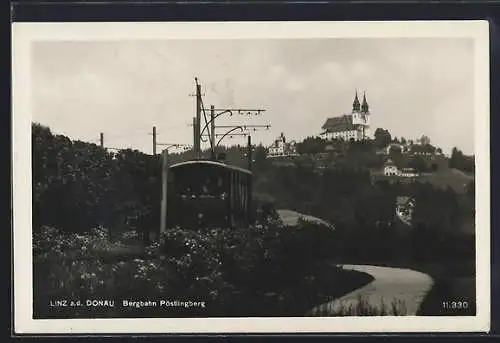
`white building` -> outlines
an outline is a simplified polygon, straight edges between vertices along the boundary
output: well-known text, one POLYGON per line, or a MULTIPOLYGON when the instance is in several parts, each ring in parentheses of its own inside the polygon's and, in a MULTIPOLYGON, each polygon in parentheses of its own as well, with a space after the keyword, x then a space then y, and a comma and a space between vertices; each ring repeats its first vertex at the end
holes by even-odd
POLYGON ((281 134, 273 143, 268 149, 268 152, 267 156, 271 158, 275 157, 292 156, 297 155, 296 150, 295 142, 293 141, 287 143, 285 137, 283 133, 281 133, 281 134))
POLYGON ((412 177, 418 177, 419 173, 412 168, 402 168, 400 169, 395 165, 391 159, 388 159, 384 166, 384 175, 387 176, 394 176, 411 178, 412 177))
POLYGON ((399 170, 395 164, 390 159, 385 163, 384 168, 384 175, 389 176, 399 176, 400 171, 399 170))
POLYGON ((405 177, 415 177, 419 176, 419 173, 412 168, 402 168, 400 171, 400 175, 398 176, 405 177))
POLYGON ((322 128, 324 131, 320 134, 327 139, 337 139, 350 140, 352 139, 357 141, 367 139, 370 135, 370 115, 369 106, 366 100, 366 96, 364 93, 362 105, 359 101, 357 92, 356 91, 351 114, 345 114, 341 116, 328 118, 322 128))

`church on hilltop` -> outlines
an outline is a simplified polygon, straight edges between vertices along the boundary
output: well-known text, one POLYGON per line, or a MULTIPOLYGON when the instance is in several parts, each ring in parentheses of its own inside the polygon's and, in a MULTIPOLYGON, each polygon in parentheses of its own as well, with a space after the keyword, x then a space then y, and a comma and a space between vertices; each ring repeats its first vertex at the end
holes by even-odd
POLYGON ((370 113, 369 106, 366 99, 366 94, 363 94, 363 99, 361 104, 359 100, 357 92, 356 90, 351 113, 340 116, 327 118, 327 119, 322 128, 321 136, 326 139, 343 139, 347 141, 352 139, 358 141, 363 140, 368 138, 370 134, 370 113))

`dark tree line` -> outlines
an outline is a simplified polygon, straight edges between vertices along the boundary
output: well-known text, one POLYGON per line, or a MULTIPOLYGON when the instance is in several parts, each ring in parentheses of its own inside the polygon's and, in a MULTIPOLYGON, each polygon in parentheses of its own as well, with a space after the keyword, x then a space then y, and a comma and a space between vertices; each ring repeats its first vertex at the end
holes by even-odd
POLYGON ((455 147, 452 150, 452 152, 449 163, 449 167, 457 169, 463 171, 467 173, 474 173, 475 169, 475 165, 474 156, 470 156, 464 155, 462 151, 461 151, 455 147))
POLYGON ((328 142, 320 137, 311 137, 313 136, 305 138, 302 142, 297 143, 296 148, 298 153, 301 154, 317 154, 325 151, 325 148, 328 142))
POLYGON ((385 129, 379 128, 377 128, 374 133, 374 137, 377 147, 381 148, 385 147, 390 143, 393 141, 392 137, 389 131, 385 129))
MULTIPOLYGON (((57 227, 71 232, 83 232, 100 225, 111 229, 111 233, 133 228, 153 230, 160 224, 161 185, 161 164, 160 155, 154 156, 145 154, 139 151, 128 149, 117 152, 110 152, 95 144, 71 140, 63 135, 55 135, 48 128, 38 124, 32 124, 33 195, 34 225, 35 230, 44 225, 57 227)), ((247 146, 218 147, 217 152, 225 154, 227 162, 244 168, 248 167, 247 146)), ((267 164, 265 148, 261 145, 254 148, 253 157, 255 167, 262 168, 267 164)), ((179 153, 171 153, 168 160, 170 165, 194 158, 194 154, 192 150, 179 153)), ((209 157, 209 151, 203 151, 203 157, 209 157)))
POLYGON ((426 183, 394 184, 384 181, 373 183, 367 170, 360 168, 356 169, 338 168, 319 171, 306 167, 270 167, 265 174, 256 175, 256 179, 265 178, 265 182, 257 182, 256 193, 268 193, 273 200, 275 208, 285 208, 312 215, 328 221, 336 227, 332 256, 357 258, 364 255, 368 259, 377 257, 381 259, 426 258, 421 252, 427 252, 430 258, 439 256, 445 259, 473 258, 474 254, 473 238, 462 233, 462 227, 466 221, 474 220, 474 195, 472 190, 466 195, 457 194, 450 188, 443 190, 426 183), (395 217, 396 198, 402 195, 412 196, 416 201, 416 206, 411 227, 406 227, 395 217), (445 239, 453 244, 444 244, 445 239))
MULTIPOLYGON (((160 273, 155 275, 165 286, 165 294, 181 299, 209 299, 208 315, 300 315, 324 299, 317 298, 318 294, 341 294, 360 286, 344 270, 337 268, 321 269, 335 261, 351 263, 385 263, 457 261, 474 258, 474 235, 460 235, 456 229, 466 221, 474 218, 474 183, 470 184, 466 195, 458 195, 450 189, 440 191, 428 184, 391 184, 387 182, 373 182, 368 169, 360 167, 360 161, 375 155, 373 143, 351 143, 346 150, 346 157, 332 169, 319 170, 305 163, 287 167, 275 166, 266 159, 266 149, 261 146, 254 147, 253 164, 255 194, 266 195, 268 200, 257 225, 243 229, 193 231, 181 228, 170 229, 165 233, 163 247, 169 257, 158 260, 160 273), (333 223, 335 230, 301 221, 295 230, 283 227, 273 211, 278 208, 286 208, 313 215, 333 223), (398 195, 408 195, 416 198, 416 207, 411 227, 401 227, 394 215, 398 195), (312 275, 327 275, 333 279, 323 285, 305 282, 312 275), (269 292, 280 296, 268 297, 269 292)), ((70 140, 66 137, 52 134, 48 128, 33 124, 33 204, 35 233, 43 225, 53 226, 68 232, 84 232, 98 225, 108 227, 111 233, 136 228, 140 231, 159 226, 160 184, 160 156, 149 156, 138 151, 124 150, 114 155, 96 145, 70 140)), ((153 286, 152 282, 136 283, 124 277, 113 292, 140 297, 153 286)), ((230 163, 246 166, 246 146, 220 147, 230 163)), ((191 151, 170 155, 170 164, 195 157, 191 151)), ((176 316, 193 315, 180 311, 176 316)))
POLYGON ((111 232, 134 226, 155 226, 159 221, 161 169, 159 156, 150 156, 134 150, 123 150, 115 154, 111 153, 96 145, 78 141, 72 141, 65 136, 52 134, 48 128, 36 124, 32 125, 33 192, 34 230, 44 225, 62 228, 66 231, 83 232, 100 225, 111 228, 111 232))
MULTIPOLYGON (((349 145, 348 151, 350 156, 330 169, 319 170, 307 164, 284 167, 272 165, 265 157, 265 148, 261 146, 255 148, 253 161, 255 195, 265 196, 275 208, 286 208, 313 215, 331 222, 337 228, 338 242, 343 242, 334 251, 363 248, 367 252, 383 254, 393 251, 394 247, 417 242, 441 242, 448 237, 459 235, 457 229, 463 222, 474 218, 474 184, 469 185, 467 195, 459 195, 450 190, 439 190, 428 184, 390 184, 386 182, 373 183, 368 169, 361 167, 358 158, 364 154, 373 156, 373 146, 370 142, 349 145), (417 235, 413 240, 407 239, 404 244, 398 241, 400 235, 394 218, 396 198, 399 194, 415 196, 417 206, 411 231, 417 235)), ((127 150, 112 154, 96 145, 70 140, 66 137, 52 134, 49 129, 39 125, 33 125, 33 190, 34 230, 46 224, 70 231, 82 232, 98 225, 109 227, 112 232, 135 227, 141 229, 156 228, 159 224, 159 214, 161 182, 159 156, 150 156, 137 151, 127 150)), ((221 147, 219 151, 226 152, 228 162, 243 166, 247 163, 245 146, 226 148, 221 147)), ((170 155, 170 162, 174 163, 190 157, 191 152, 170 155)), ((446 244, 448 248, 452 249, 454 244, 446 244)))

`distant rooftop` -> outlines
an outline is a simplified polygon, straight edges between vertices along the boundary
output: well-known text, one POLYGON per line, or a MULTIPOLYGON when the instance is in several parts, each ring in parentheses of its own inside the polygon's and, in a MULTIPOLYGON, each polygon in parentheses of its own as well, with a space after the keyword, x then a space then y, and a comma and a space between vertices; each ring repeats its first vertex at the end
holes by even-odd
POLYGON ((328 118, 322 127, 322 129, 326 130, 326 132, 338 132, 356 130, 358 127, 358 125, 353 124, 352 119, 352 115, 344 115, 342 116, 336 117, 332 117, 328 118))

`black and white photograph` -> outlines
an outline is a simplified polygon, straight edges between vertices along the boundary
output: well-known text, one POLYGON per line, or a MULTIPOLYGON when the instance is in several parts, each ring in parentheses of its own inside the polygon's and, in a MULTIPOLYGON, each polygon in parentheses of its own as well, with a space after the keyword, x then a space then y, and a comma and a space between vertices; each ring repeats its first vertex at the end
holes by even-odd
POLYGON ((326 332, 488 331, 490 307, 489 98, 488 22, 482 21, 431 22, 103 23, 13 24, 13 129, 14 295, 16 332, 27 333, 326 332))

